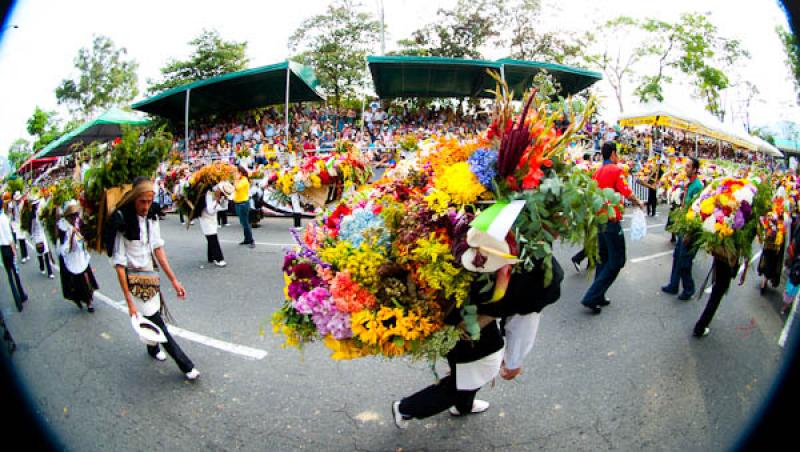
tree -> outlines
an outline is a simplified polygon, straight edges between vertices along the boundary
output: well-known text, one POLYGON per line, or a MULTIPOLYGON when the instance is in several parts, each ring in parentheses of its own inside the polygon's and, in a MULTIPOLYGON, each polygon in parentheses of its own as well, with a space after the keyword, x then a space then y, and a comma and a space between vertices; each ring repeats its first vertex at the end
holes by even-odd
POLYGON ((567 31, 551 32, 541 31, 541 0, 519 0, 512 3, 506 3, 502 15, 501 28, 507 31, 508 37, 501 40, 502 46, 508 46, 511 58, 522 60, 535 60, 573 65, 580 65, 585 62, 583 58, 583 51, 586 46, 587 42, 576 35, 567 31))
POLYGON ((204 29, 199 36, 190 41, 189 45, 194 48, 193 52, 187 60, 170 59, 165 66, 160 69, 162 76, 160 81, 148 80, 148 93, 153 94, 192 82, 246 69, 249 61, 246 55, 247 42, 224 41, 216 30, 208 30, 204 29))
POLYGON ((28 141, 20 137, 19 139, 15 140, 9 149, 7 158, 12 169, 15 170, 33 154, 33 150, 28 141))
POLYGON ((590 43, 599 43, 603 46, 598 52, 590 53, 585 56, 587 62, 601 70, 614 91, 620 111, 624 111, 623 95, 628 81, 634 76, 635 68, 646 53, 645 43, 632 40, 631 36, 639 29, 640 25, 635 19, 625 16, 619 16, 603 24, 595 34, 587 34, 586 40, 590 43))
POLYGON ((786 56, 786 62, 795 85, 795 89, 797 94, 797 103, 800 104, 800 43, 795 35, 790 31, 786 30, 781 27, 776 27, 776 32, 781 40, 786 56))
POLYGON ((361 5, 350 0, 337 0, 330 5, 324 13, 305 19, 288 41, 292 51, 300 51, 292 60, 314 67, 322 87, 332 99, 332 103, 338 108, 342 98, 355 96, 356 90, 364 85, 366 76, 365 59, 377 44, 380 25, 370 13, 359 11, 361 5))
POLYGON ((36 106, 32 116, 27 120, 26 127, 28 134, 35 138, 32 148, 34 152, 43 148, 56 139, 61 135, 60 123, 55 112, 44 111, 40 107, 36 106))
POLYGON ((74 66, 79 72, 77 79, 64 79, 61 84, 56 90, 56 97, 59 104, 66 104, 73 114, 78 114, 86 119, 98 112, 107 108, 128 103, 138 94, 136 72, 139 65, 133 60, 125 60, 126 48, 117 48, 109 37, 95 35, 92 48, 80 48, 74 62, 74 66))
POLYGON ((427 24, 412 33, 411 39, 405 39, 398 42, 402 49, 397 54, 479 59, 483 58, 481 48, 500 36, 501 20, 504 10, 504 2, 500 0, 459 0, 453 9, 439 9, 434 22, 427 24))
POLYGON ((663 90, 665 85, 673 81, 668 71, 676 70, 688 77, 695 90, 695 95, 705 101, 706 109, 721 120, 725 117, 725 110, 721 100, 721 92, 731 86, 729 72, 740 60, 750 56, 738 40, 725 38, 719 35, 717 27, 702 13, 683 13, 678 22, 673 23, 651 18, 643 20, 640 25, 642 30, 647 33, 645 40, 648 44, 644 47, 642 56, 656 59, 657 70, 654 75, 643 75, 635 92, 642 102, 653 99, 663 101, 663 90))

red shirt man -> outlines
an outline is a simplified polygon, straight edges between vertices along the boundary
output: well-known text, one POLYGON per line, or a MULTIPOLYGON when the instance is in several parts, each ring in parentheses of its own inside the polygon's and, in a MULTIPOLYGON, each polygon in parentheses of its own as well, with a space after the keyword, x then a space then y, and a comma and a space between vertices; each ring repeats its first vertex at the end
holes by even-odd
MULTIPOLYGON (((629 198, 633 195, 632 191, 627 184, 625 180, 623 170, 616 163, 616 151, 612 154, 612 158, 608 160, 604 160, 603 166, 598 169, 593 176, 593 178, 601 189, 610 188, 620 194, 623 198, 629 198)), ((619 205, 614 206, 617 222, 622 221, 622 211, 624 208, 624 201, 621 200, 619 205)))

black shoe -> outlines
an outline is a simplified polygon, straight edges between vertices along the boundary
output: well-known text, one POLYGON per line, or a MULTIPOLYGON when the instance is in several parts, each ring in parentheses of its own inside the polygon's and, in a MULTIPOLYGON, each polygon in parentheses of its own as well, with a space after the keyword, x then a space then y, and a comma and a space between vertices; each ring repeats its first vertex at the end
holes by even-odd
POLYGON ((593 305, 583 304, 583 306, 592 311, 593 314, 598 314, 602 312, 602 308, 597 305, 593 305))
POLYGON ((580 273, 581 269, 580 268, 580 261, 576 261, 575 259, 572 259, 572 262, 575 268, 576 272, 580 273))
POLYGON ((606 297, 603 301, 599 302, 598 301, 598 306, 606 306, 610 305, 611 301, 607 298, 606 297))
POLYGON ((695 292, 693 291, 691 292, 685 292, 681 293, 678 297, 679 300, 683 301, 687 301, 691 299, 695 292))
POLYGON ((706 327, 703 331, 700 332, 696 331, 693 332, 693 336, 697 338, 701 338, 706 336, 709 335, 710 331, 710 328, 706 327))
POLYGON ((95 307, 94 309, 93 305, 88 305, 87 309, 89 313, 94 313, 95 311, 95 307))
POLYGON ((246 241, 243 241, 238 244, 240 245, 247 245, 250 243, 246 241))
POLYGON ((765 285, 760 287, 760 295, 763 296, 765 295, 766 291, 766 287, 765 285))
POLYGON ((662 286, 661 288, 662 292, 672 295, 676 295, 678 294, 678 290, 676 289, 672 289, 668 286, 662 286))
POLYGON ((28 297, 29 296, 25 295, 21 298, 21 302, 24 303, 28 301, 28 297))

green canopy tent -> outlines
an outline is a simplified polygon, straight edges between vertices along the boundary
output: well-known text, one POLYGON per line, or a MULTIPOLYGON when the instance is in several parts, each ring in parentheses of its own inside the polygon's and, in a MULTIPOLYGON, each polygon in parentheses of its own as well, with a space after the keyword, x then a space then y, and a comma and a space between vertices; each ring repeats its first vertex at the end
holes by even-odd
POLYGON ((286 127, 288 132, 288 102, 315 101, 323 101, 324 97, 316 90, 320 84, 311 68, 294 62, 285 61, 280 63, 226 74, 173 88, 133 104, 133 109, 174 120, 184 118, 185 126, 185 134, 188 142, 188 124, 190 116, 204 116, 216 113, 232 112, 285 103, 286 113, 286 127))
POLYGON ((540 62, 505 59, 495 61, 475 60, 435 57, 393 56, 367 56, 367 63, 372 76, 377 96, 382 99, 408 97, 460 97, 481 98, 494 97, 487 90, 495 88, 495 82, 486 71, 494 70, 504 78, 517 95, 521 95, 532 83, 534 77, 541 72, 546 71, 554 77, 561 87, 560 95, 568 95, 576 93, 586 88, 602 78, 601 74, 567 66, 540 62))
POLYGON ((150 122, 133 113, 113 107, 96 118, 83 124, 76 129, 62 136, 49 144, 36 154, 34 158, 56 157, 68 154, 74 146, 95 142, 105 142, 116 138, 122 135, 122 125, 138 126, 145 125, 150 122))
POLYGON ((600 73, 558 64, 508 59, 497 60, 497 64, 501 65, 504 77, 511 90, 520 95, 530 88, 536 75, 545 71, 557 81, 561 88, 560 94, 569 95, 580 92, 603 78, 600 73))

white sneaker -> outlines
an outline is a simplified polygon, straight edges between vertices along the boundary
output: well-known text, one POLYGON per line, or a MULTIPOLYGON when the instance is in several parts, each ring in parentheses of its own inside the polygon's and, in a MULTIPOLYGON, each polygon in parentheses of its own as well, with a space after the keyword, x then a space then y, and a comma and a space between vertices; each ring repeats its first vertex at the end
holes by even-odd
POLYGON ((194 225, 195 223, 195 222, 193 219, 191 222, 190 220, 190 225, 194 225))
MULTIPOLYGON (((488 409, 490 405, 489 402, 477 399, 473 401, 472 411, 467 414, 476 414, 484 412, 488 409)), ((451 406, 449 410, 450 414, 454 416, 460 416, 462 415, 455 406, 451 406)))
POLYGON ((400 401, 394 401, 392 405, 392 411, 395 424, 399 429, 407 429, 409 425, 408 419, 403 415, 399 412, 400 401))
POLYGON ((200 375, 196 368, 193 368, 191 371, 185 374, 186 379, 191 381, 196 380, 199 376, 200 375))
POLYGON ((214 261, 214 264, 219 267, 226 267, 227 263, 223 260, 219 261, 214 261))
POLYGON ((167 357, 165 352, 163 350, 159 350, 159 352, 154 356, 152 357, 158 361, 165 361, 167 357))
POLYGON ((53 279, 55 278, 54 274, 50 274, 49 276, 48 274, 49 279, 53 279))
POLYGON ((40 270, 40 272, 42 275, 46 275, 47 274, 45 270, 40 270))
POLYGON ((705 337, 709 335, 710 333, 710 328, 706 327, 703 332, 699 335, 696 335, 695 333, 695 337, 705 337))

